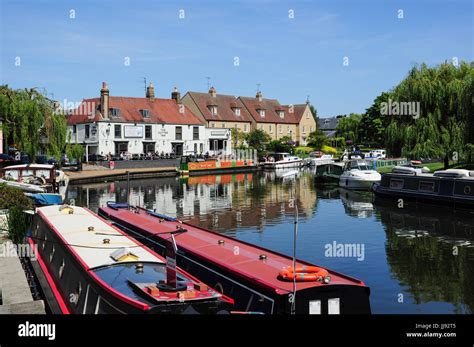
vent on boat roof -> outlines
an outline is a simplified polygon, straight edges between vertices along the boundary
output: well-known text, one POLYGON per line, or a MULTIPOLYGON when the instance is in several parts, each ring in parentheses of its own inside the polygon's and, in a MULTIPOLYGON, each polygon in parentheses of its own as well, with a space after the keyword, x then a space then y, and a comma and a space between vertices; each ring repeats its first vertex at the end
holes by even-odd
POLYGON ((131 249, 124 247, 126 248, 120 248, 110 254, 111 258, 117 262, 128 261, 135 261, 139 259, 139 257, 134 254, 129 250, 131 249))
POLYGON ((67 205, 63 205, 59 207, 59 212, 61 212, 63 214, 72 214, 74 213, 74 209, 71 206, 67 205))

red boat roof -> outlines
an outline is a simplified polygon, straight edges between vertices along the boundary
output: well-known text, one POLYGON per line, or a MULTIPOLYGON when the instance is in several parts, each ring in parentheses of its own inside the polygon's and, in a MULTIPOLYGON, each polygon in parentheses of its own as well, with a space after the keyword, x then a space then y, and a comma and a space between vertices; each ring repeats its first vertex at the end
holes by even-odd
MULTIPOLYGON (((288 256, 214 232, 179 221, 163 220, 143 209, 131 211, 126 208, 119 208, 103 207, 101 211, 116 220, 130 224, 148 234, 168 239, 171 231, 176 231, 177 227, 184 227, 188 231, 175 236, 177 247, 182 249, 221 267, 225 268, 246 279, 263 286, 273 288, 276 292, 287 293, 293 291, 293 282, 281 280, 278 275, 282 268, 292 266, 292 258, 288 256), (259 260, 261 254, 267 255, 265 260, 259 260), (221 239, 225 243, 219 242, 221 239)), ((345 275, 326 269, 329 273, 331 280, 329 284, 318 282, 297 282, 297 291, 312 287, 338 285, 349 285, 366 286, 363 282, 345 275)), ((296 266, 314 265, 297 259, 296 266)))

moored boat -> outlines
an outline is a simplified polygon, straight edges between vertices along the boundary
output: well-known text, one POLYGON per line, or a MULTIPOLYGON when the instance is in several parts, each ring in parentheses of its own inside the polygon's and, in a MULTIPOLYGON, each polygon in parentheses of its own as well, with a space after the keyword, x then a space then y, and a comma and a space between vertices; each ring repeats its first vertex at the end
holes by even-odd
MULTIPOLYGON (((48 305, 53 313, 99 314, 106 313, 116 314, 121 313, 218 313, 231 308, 232 300, 220 294, 181 269, 175 266, 175 258, 171 257, 166 260, 139 242, 131 238, 87 209, 80 207, 64 205, 54 205, 37 208, 28 242, 34 250, 37 260, 31 263, 40 282, 48 305)), ((168 256, 173 247, 168 246, 168 256)), ((174 234, 169 232, 168 239, 174 234)))
POLYGON ((257 169, 256 162, 252 159, 236 159, 214 158, 199 158, 195 156, 182 156, 180 162, 179 170, 180 175, 185 176, 233 173, 253 171, 257 169))
POLYGON ((356 159, 354 160, 350 160, 345 163, 344 170, 341 175, 339 179, 339 186, 344 188, 351 189, 371 189, 373 184, 381 181, 381 175, 377 171, 372 169, 368 162, 364 160, 356 159))
POLYGON ((264 162, 263 165, 265 169, 282 169, 300 167, 304 165, 304 161, 300 157, 292 155, 288 153, 275 153, 270 155, 267 161, 264 162))
POLYGON ((267 314, 288 313, 313 314, 333 314, 370 313, 369 288, 361 281, 340 273, 300 260, 296 260, 295 269, 297 274, 293 274, 293 258, 279 253, 208 230, 145 209, 132 207, 125 204, 109 203, 107 207, 99 208, 99 214, 109 219, 116 225, 131 235, 143 239, 145 243, 160 253, 165 252, 166 233, 177 228, 182 228, 187 230, 175 237, 178 249, 177 261, 180 266, 202 279, 223 293, 232 297, 235 301, 235 309, 243 311, 259 312, 267 314), (293 278, 296 280, 294 288, 293 278), (295 298, 294 304, 291 298, 295 298))
POLYGON ((428 173, 416 168, 406 167, 396 167, 391 173, 387 173, 383 175, 380 183, 374 185, 373 189, 377 197, 388 198, 400 198, 410 200, 414 200, 427 203, 441 204, 455 207, 474 208, 474 171, 459 169, 452 169, 436 171, 435 173, 428 173))
POLYGON ((19 164, 21 165, 16 165, 4 167, 0 172, 0 182, 20 189, 28 193, 51 193, 60 194, 64 200, 69 180, 68 176, 64 174, 64 172, 56 169, 54 165, 44 164, 19 164))

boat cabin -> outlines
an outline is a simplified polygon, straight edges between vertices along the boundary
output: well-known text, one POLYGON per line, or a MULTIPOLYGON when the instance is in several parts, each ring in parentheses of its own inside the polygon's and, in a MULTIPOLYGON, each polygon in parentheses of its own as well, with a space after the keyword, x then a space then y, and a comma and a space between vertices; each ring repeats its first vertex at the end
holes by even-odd
POLYGON ((60 185, 63 180, 61 177, 62 172, 56 169, 54 165, 44 164, 23 164, 19 165, 14 165, 3 168, 0 172, 0 175, 4 180, 37 185, 46 188, 46 191, 50 193, 58 193, 60 185))
POLYGON ((373 170, 373 166, 368 162, 364 160, 350 160, 346 162, 344 167, 344 171, 357 170, 365 171, 369 170, 373 170))

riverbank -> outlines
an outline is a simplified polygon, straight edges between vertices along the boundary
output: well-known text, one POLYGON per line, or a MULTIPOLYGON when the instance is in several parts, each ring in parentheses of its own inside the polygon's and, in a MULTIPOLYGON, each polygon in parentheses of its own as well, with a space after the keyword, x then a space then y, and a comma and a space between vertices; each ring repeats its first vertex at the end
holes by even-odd
POLYGON ((126 180, 129 174, 130 179, 147 178, 152 178, 176 176, 177 172, 176 167, 160 167, 156 168, 139 168, 117 169, 105 169, 87 170, 75 172, 71 171, 69 172, 65 172, 69 179, 70 184, 97 183, 106 182, 112 180, 117 181, 122 180, 126 180))
POLYGON ((22 263, 17 253, 15 248, 9 239, 0 233, 0 247, 2 247, 2 253, 0 257, 0 314, 45 314, 45 306, 43 300, 34 300, 22 263))

